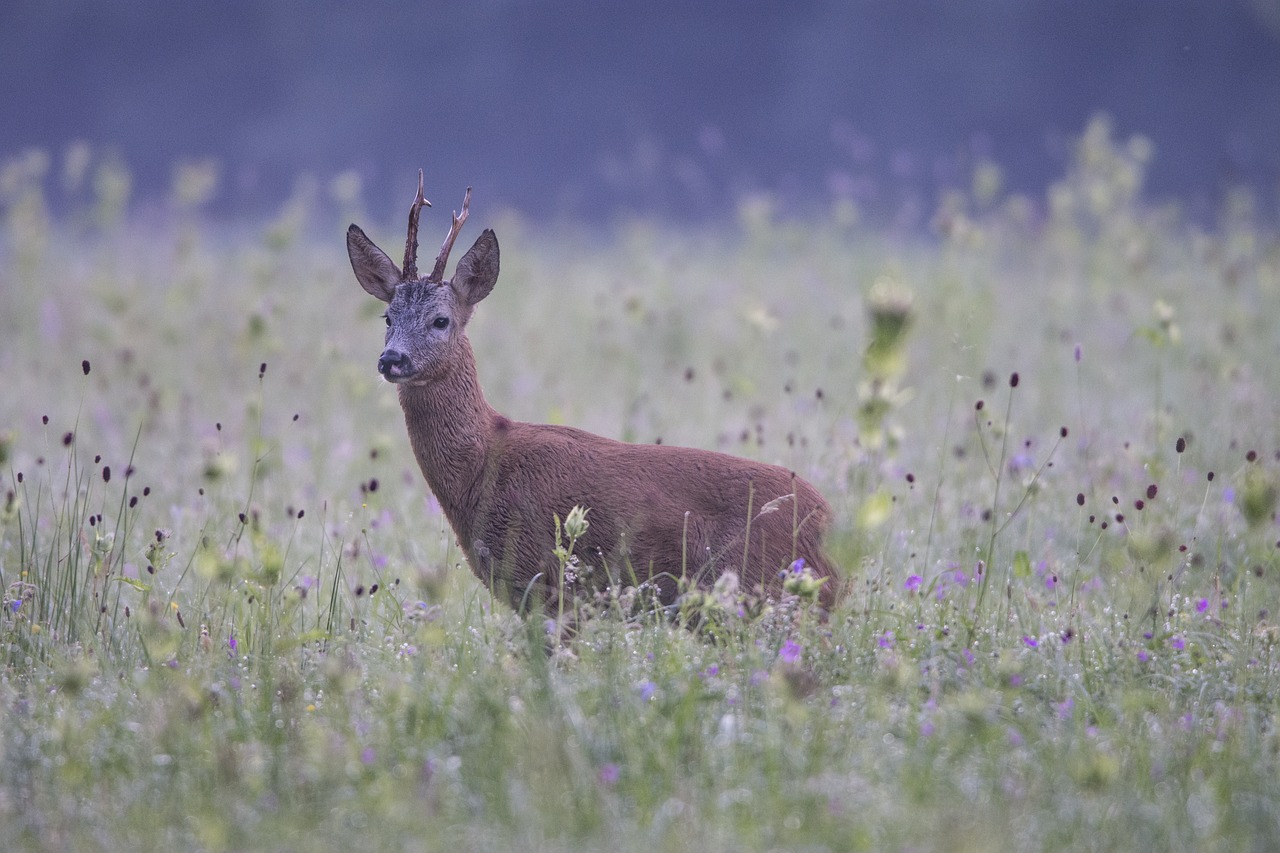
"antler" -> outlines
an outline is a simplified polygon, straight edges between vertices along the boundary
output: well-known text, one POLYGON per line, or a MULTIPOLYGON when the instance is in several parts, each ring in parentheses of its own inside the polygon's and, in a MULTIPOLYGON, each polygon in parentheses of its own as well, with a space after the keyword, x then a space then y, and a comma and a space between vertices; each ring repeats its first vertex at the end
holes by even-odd
POLYGON ((418 245, 417 236, 420 210, 424 205, 430 208, 431 204, 424 196, 423 171, 419 169, 419 182, 416 196, 409 213, 407 238, 406 242, 402 277, 403 281, 413 281, 417 279, 417 270, 416 265, 418 245))
POLYGON ((452 224, 449 232, 436 259, 432 273, 426 278, 428 282, 439 283, 443 281, 443 276, 450 252, 455 241, 469 215, 469 203, 472 189, 469 185, 466 191, 462 207, 461 213, 456 212, 452 213, 452 224))

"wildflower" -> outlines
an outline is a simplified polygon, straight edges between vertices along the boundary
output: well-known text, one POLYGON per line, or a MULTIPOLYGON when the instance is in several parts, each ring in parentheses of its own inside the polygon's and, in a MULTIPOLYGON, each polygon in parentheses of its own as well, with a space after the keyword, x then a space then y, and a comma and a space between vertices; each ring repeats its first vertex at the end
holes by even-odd
POLYGON ((638 690, 641 701, 647 702, 652 699, 656 691, 656 685, 652 680, 647 680, 638 685, 638 690))
POLYGON ((370 765, 376 762, 376 750, 371 747, 365 747, 361 753, 361 762, 366 765, 370 765))
POLYGON ((964 665, 970 667, 974 665, 976 661, 976 658, 970 649, 966 647, 961 653, 964 660, 964 665))
POLYGON ((1054 704, 1054 709, 1059 720, 1068 720, 1072 715, 1074 707, 1074 702, 1073 698, 1069 697, 1061 702, 1054 704))
POLYGON ((793 664, 799 660, 802 652, 802 647, 792 639, 787 639, 779 651, 779 657, 785 664, 793 664))
POLYGON ((1197 601, 1196 609, 1198 613, 1204 613, 1208 609, 1209 603, 1206 598, 1202 598, 1197 601))
POLYGON ((878 639, 878 644, 880 648, 892 649, 895 645, 895 636, 892 630, 886 630, 878 639))
POLYGON ((907 592, 915 592, 919 590, 922 584, 922 577, 918 575, 912 574, 906 580, 904 586, 907 592))
POLYGON ((233 633, 228 639, 228 648, 231 654, 237 653, 238 643, 233 633))
POLYGON ((1030 636, 1024 635, 1022 639, 1025 645, 1030 648, 1038 648, 1038 640, 1030 636))
POLYGON ((717 664, 712 664, 704 671, 703 676, 704 678, 708 678, 716 676, 719 672, 719 668, 717 664))
POLYGON ((1137 658, 1140 662, 1145 664, 1150 661, 1150 657, 1149 653, 1145 650, 1139 650, 1137 653, 1137 658))
POLYGON ((1185 650, 1185 640, 1180 636, 1175 636, 1171 639, 1170 643, 1173 649, 1180 651, 1185 650))
POLYGON ((599 781, 603 784, 610 787, 616 784, 620 777, 620 767, 616 764, 611 762, 605 764, 600 767, 598 775, 599 781))

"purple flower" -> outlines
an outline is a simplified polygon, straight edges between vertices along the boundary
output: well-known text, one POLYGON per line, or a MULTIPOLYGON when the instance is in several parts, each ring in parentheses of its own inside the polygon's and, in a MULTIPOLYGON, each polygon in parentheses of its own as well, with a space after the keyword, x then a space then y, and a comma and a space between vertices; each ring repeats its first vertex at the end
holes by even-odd
POLYGON ((970 649, 966 647, 961 653, 966 665, 970 667, 974 665, 976 661, 976 658, 970 649))
POLYGON ((616 784, 620 777, 620 767, 616 764, 611 762, 603 764, 600 768, 598 774, 599 781, 603 784, 610 787, 616 784))
POLYGON ((1208 609, 1209 603, 1207 598, 1202 598, 1197 601, 1196 609, 1198 613, 1204 613, 1208 609))
POLYGON ((639 694, 642 701, 646 702, 652 699, 656 691, 656 685, 651 679, 641 683, 638 687, 639 694))
POLYGON ((370 747, 365 747, 361 753, 361 762, 366 765, 370 765, 376 762, 376 752, 374 748, 370 747))
POLYGON ((712 664, 704 671, 703 676, 705 678, 713 677, 719 674, 719 670, 718 665, 712 664))
POLYGON ((802 573, 805 567, 806 562, 804 557, 800 557, 793 562, 788 570, 794 575, 798 575, 802 573))
POLYGON ((1180 651, 1185 650, 1185 640, 1180 636, 1174 636, 1170 642, 1173 649, 1180 651))
POLYGON ((918 575, 912 574, 906 580, 904 586, 908 592, 914 592, 920 589, 922 582, 922 577, 918 575))
POLYGON ((1038 640, 1032 637, 1024 635, 1022 639, 1025 645, 1030 648, 1038 648, 1038 640))
POLYGON ((779 651, 779 657, 784 663, 791 664, 795 663, 800 658, 802 651, 802 647, 792 639, 787 639, 779 651))
POLYGON ((236 638, 232 634, 228 639, 228 645, 229 651, 233 654, 237 652, 238 644, 236 638))
POLYGON ((1072 715, 1074 707, 1074 701, 1070 696, 1068 698, 1059 703, 1055 703, 1054 707, 1057 716, 1059 720, 1068 720, 1072 715))
POLYGON ((1146 664, 1150 659, 1150 654, 1145 650, 1139 650, 1137 653, 1137 657, 1140 662, 1146 664))
POLYGON ((895 645, 895 636, 893 631, 887 630, 878 638, 878 644, 880 648, 885 648, 892 649, 895 645))
POLYGON ((1235 489, 1229 486, 1223 490, 1223 501, 1226 503, 1234 503, 1235 495, 1235 489))
POLYGON ((20 608, 22 603, 22 599, 14 599, 10 604, 11 612, 16 613, 20 608))

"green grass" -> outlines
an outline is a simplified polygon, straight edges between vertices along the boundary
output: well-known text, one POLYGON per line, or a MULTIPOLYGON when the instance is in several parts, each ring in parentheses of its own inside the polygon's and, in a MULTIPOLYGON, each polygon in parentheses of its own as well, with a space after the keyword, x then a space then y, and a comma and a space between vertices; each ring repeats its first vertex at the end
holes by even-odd
MULTIPOLYGON (((1270 850, 1280 844, 1277 486, 1280 482, 1280 237, 1234 195, 1214 230, 1197 229, 1140 198, 1145 147, 1092 124, 1040 222, 981 169, 972 192, 943 200, 935 240, 906 239, 851 225, 845 208, 817 221, 784 222, 753 200, 732 230, 679 233, 636 221, 602 241, 473 208, 503 239, 504 274, 470 325, 482 381, 494 406, 519 419, 571 423, 614 437, 720 449, 790 466, 819 486, 836 510, 831 545, 849 592, 825 625, 785 605, 752 620, 722 613, 715 632, 686 630, 650 616, 602 616, 549 656, 539 620, 521 621, 479 587, 416 469, 393 392, 374 372, 383 326, 343 255, 342 219, 305 193, 259 231, 209 226, 179 173, 176 224, 121 213, 121 170, 105 160, 96 192, 72 188, 74 214, 54 223, 45 210, 48 162, 36 154, 3 167, 0 257, 0 498, 0 849, 1054 850, 1270 850)), ((395 246, 400 212, 373 239, 395 246)))

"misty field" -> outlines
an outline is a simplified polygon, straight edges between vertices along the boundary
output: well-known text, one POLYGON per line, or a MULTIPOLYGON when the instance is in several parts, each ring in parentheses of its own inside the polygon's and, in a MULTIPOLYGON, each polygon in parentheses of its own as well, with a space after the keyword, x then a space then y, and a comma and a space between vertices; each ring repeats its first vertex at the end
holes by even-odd
MULTIPOLYGON (((778 215, 767 198, 744 199, 737 223, 689 231, 640 220, 591 236, 487 209, 478 189, 460 249, 488 226, 502 239, 502 277, 468 327, 489 401, 511 418, 576 425, 615 438, 717 449, 791 467, 819 487, 836 510, 829 551, 844 571, 842 603, 824 623, 793 598, 759 607, 722 587, 666 615, 607 596, 573 641, 548 646, 546 625, 495 602, 470 572, 412 457, 394 390, 376 374, 384 307, 357 286, 343 248, 346 223, 358 220, 383 247, 399 246, 413 186, 392 204, 362 197, 351 177, 300 189, 271 223, 211 225, 199 211, 218 178, 201 163, 178 168, 168 213, 127 208, 129 173, 84 151, 25 155, 0 167, 0 593, 0 849, 821 850, 1274 850, 1280 843, 1280 523, 1280 237, 1241 192, 1225 196, 1220 221, 1201 227, 1141 198, 1146 145, 1088 128, 1067 175, 1034 201, 1002 194, 996 167, 977 166, 972 188, 941 200, 927 236, 904 236, 862 223, 848 203, 801 222, 778 215)), ((422 254, 431 257, 464 188, 430 187, 422 254)))

